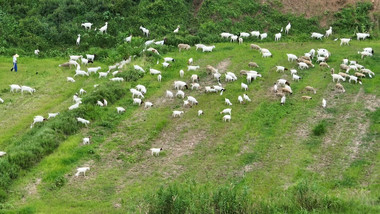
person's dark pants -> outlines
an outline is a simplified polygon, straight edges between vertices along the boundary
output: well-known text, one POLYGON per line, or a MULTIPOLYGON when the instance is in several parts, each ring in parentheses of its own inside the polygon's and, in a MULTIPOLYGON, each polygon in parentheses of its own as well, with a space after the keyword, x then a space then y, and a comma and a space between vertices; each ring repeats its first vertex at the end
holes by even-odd
POLYGON ((14 67, 12 68, 16 71, 14 72, 17 72, 17 63, 14 63, 14 67))

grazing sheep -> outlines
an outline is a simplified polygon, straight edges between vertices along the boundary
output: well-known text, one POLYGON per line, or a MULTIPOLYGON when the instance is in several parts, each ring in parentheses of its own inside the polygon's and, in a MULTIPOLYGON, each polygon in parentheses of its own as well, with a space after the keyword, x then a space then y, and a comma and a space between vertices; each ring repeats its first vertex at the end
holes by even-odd
POLYGON ((137 98, 133 98, 133 103, 134 105, 137 104, 140 106, 143 102, 142 99, 137 98))
POLYGON ((199 83, 191 83, 191 90, 195 90, 194 89, 198 90, 200 87, 199 83))
POLYGON ((188 62, 188 66, 189 65, 193 64, 193 58, 189 58, 188 62))
POLYGON ((190 45, 186 44, 178 44, 179 51, 183 50, 181 49, 188 50, 192 47, 190 45))
POLYGON ((81 174, 79 173, 83 173, 84 177, 85 176, 85 172, 91 169, 89 168, 91 167, 80 167, 82 168, 77 168, 77 173, 74 175, 77 177, 81 174))
POLYGON ((2 157, 6 155, 6 152, 2 151, 0 151, 0 157, 2 157))
POLYGON ((365 78, 367 76, 365 74, 357 72, 356 71, 354 75, 357 77, 361 78, 365 78))
MULTIPOLYGON (((80 43, 80 36, 82 35, 78 34, 78 37, 76 41, 76 45, 79 45, 80 43)), ((83 59, 83 58, 82 57, 82 59, 83 59)))
POLYGON ((22 95, 24 91, 26 91, 30 93, 31 94, 33 94, 36 90, 28 86, 21 86, 21 93, 22 95))
POLYGON ((18 92, 18 90, 21 90, 21 86, 14 84, 8 86, 10 86, 10 92, 14 93, 13 92, 15 91, 18 92))
POLYGON ((315 95, 316 93, 316 89, 310 86, 307 86, 305 87, 306 91, 310 91, 314 93, 315 95))
POLYGON ((282 66, 276 66, 276 72, 280 72, 278 71, 283 72, 286 70, 288 70, 288 69, 282 66))
POLYGON ((108 23, 109 22, 105 22, 105 25, 98 30, 103 34, 103 33, 107 33, 108 23))
POLYGON ((356 33, 357 37, 357 40, 363 39, 363 40, 367 38, 368 37, 370 37, 370 34, 368 33, 356 33))
POLYGON ((260 39, 262 40, 267 38, 268 34, 267 33, 263 33, 261 34, 260 35, 260 39))
POLYGON ((240 45, 241 44, 243 43, 243 38, 239 37, 238 41, 240 45))
POLYGON ((220 34, 222 38, 228 38, 232 36, 234 34, 224 32, 220 34))
POLYGON ((84 145, 90 144, 90 138, 92 137, 86 137, 82 139, 83 146, 84 145))
POLYGON ((291 27, 290 21, 287 26, 285 28, 285 33, 288 34, 291 27))
POLYGON ((224 122, 230 122, 231 118, 231 115, 224 115, 223 118, 222 118, 224 122))
POLYGON ((70 110, 72 110, 78 108, 79 106, 79 105, 83 102, 79 101, 78 102, 68 108, 70 110))
POLYGON ((217 71, 219 70, 210 65, 207 65, 206 68, 207 73, 209 74, 213 73, 212 74, 219 72, 217 71))
POLYGON ((203 44, 195 44, 196 50, 200 49, 204 49, 202 48, 206 46, 203 44))
POLYGON ((145 34, 148 38, 149 34, 149 30, 141 26, 140 25, 139 29, 142 30, 144 36, 145 34))
POLYGON ((145 98, 144 97, 143 93, 133 88, 131 88, 130 91, 132 94, 132 98, 134 98, 136 96, 141 98, 145 98))
POLYGON ((125 112, 125 108, 121 107, 116 107, 117 111, 117 113, 121 113, 125 112))
POLYGON ((313 98, 309 96, 302 96, 302 99, 305 100, 311 100, 313 98))
POLYGON ((106 72, 98 72, 99 76, 99 78, 103 77, 107 77, 107 76, 109 72, 110 71, 106 72))
POLYGON ((368 74, 371 79, 373 74, 374 77, 375 73, 368 69, 361 69, 360 72, 366 74, 368 74))
POLYGON ((234 42, 237 41, 238 37, 237 35, 231 35, 230 39, 231 37, 230 42, 234 42))
POLYGON ((299 72, 295 69, 290 69, 290 71, 291 75, 296 74, 299 72))
POLYGON ((231 110, 231 108, 228 108, 224 109, 224 110, 219 113, 221 114, 227 114, 231 115, 232 108, 231 110))
POLYGON ((104 106, 107 106, 108 104, 108 103, 104 98, 103 101, 104 106))
POLYGON ((242 103, 243 105, 244 101, 242 96, 238 96, 238 100, 241 105, 242 103))
POLYGON ((298 65, 299 65, 299 69, 301 69, 301 70, 309 68, 309 67, 306 63, 302 62, 299 62, 298 65))
POLYGON ((124 80, 124 79, 120 77, 115 77, 117 78, 111 78, 110 81, 117 82, 123 82, 124 80))
POLYGON ((173 111, 172 116, 173 118, 177 117, 181 117, 182 114, 184 114, 184 111, 173 111))
POLYGON ((360 82, 358 83, 361 84, 362 84, 362 82, 359 78, 358 80, 358 77, 350 75, 349 78, 349 83, 351 83, 351 80, 356 83, 360 82))
POLYGON ((246 92, 248 89, 248 85, 243 83, 241 83, 241 88, 245 90, 246 92))
POLYGON ((86 120, 82 118, 78 117, 79 118, 76 118, 78 122, 82 122, 81 123, 86 125, 87 128, 88 124, 90 124, 90 121, 86 120))
POLYGON ((185 88, 188 89, 188 86, 186 82, 180 81, 174 81, 174 88, 178 90, 181 89, 181 90, 185 88))
POLYGON ((257 63, 253 62, 249 62, 248 65, 250 67, 259 67, 257 63))
POLYGON ((168 90, 166 90, 166 93, 165 97, 169 98, 173 98, 174 97, 173 92, 172 92, 168 90))
POLYGON ((58 114, 59 116, 59 112, 55 113, 48 113, 48 118, 46 119, 55 118, 58 114))
POLYGON ((195 74, 194 73, 191 77, 191 79, 192 83, 197 82, 199 82, 199 76, 195 74))
POLYGON ((294 62, 293 61, 298 59, 298 57, 296 55, 292 54, 286 54, 288 58, 289 63, 290 62, 294 62))
POLYGON ((321 67, 325 67, 330 68, 330 67, 326 62, 322 62, 318 65, 321 67))
POLYGON ((146 109, 149 108, 153 107, 153 103, 151 102, 145 102, 145 107, 146 109))
POLYGON ((244 100, 248 100, 246 101, 251 102, 251 100, 248 96, 247 94, 243 94, 243 95, 244 100))
POLYGON ((338 83, 340 80, 345 81, 346 81, 346 78, 345 78, 338 74, 331 74, 332 78, 333 78, 333 82, 335 82, 336 79, 338 83))
POLYGON ((301 77, 295 74, 292 75, 293 81, 298 81, 302 78, 301 77))
POLYGON ((180 98, 184 99, 185 95, 185 94, 182 90, 178 90, 176 94, 176 97, 180 97, 180 98))
POLYGON ((322 107, 325 108, 326 108, 327 103, 325 99, 323 97, 322 103, 322 107))
POLYGON ((206 46, 202 47, 202 52, 212 52, 215 47, 216 46, 206 46))
POLYGON ((285 86, 286 85, 290 86, 290 84, 287 80, 283 79, 278 79, 277 82, 279 84, 282 86, 285 86))
POLYGON ((85 27, 86 31, 87 29, 90 30, 91 30, 91 25, 92 27, 93 23, 82 23, 81 26, 85 27))
POLYGON ((349 78, 350 75, 346 73, 339 72, 338 74, 345 78, 349 78))
POLYGON ((258 31, 254 31, 250 32, 251 36, 254 36, 258 38, 260 37, 260 32, 258 31))
POLYGON ((162 75, 160 74, 157 76, 158 82, 161 82, 162 78, 162 75))
POLYGON ((325 35, 319 33, 313 32, 311 36, 311 38, 321 39, 322 41, 322 37, 325 35))
POLYGON ((203 115, 203 111, 202 110, 198 110, 198 117, 202 115, 203 115))
POLYGON ((93 67, 87 68, 88 72, 88 74, 94 73, 98 73, 96 72, 101 69, 100 65, 99 67, 93 67))
POLYGON ((341 40, 340 46, 342 46, 342 44, 345 45, 349 45, 349 43, 351 39, 349 38, 343 38, 339 39, 341 40))
POLYGON ((154 69, 150 69, 150 74, 152 75, 161 74, 161 71, 154 69))
POLYGON ((344 94, 345 90, 344 87, 342 87, 344 86, 339 83, 338 82, 335 86, 336 89, 337 87, 337 89, 342 91, 344 94))
POLYGON ((279 90, 278 89, 277 83, 274 83, 273 90, 275 93, 279 90))
POLYGON ((152 148, 150 149, 152 153, 152 156, 157 155, 155 156, 159 156, 159 153, 164 149, 160 148, 152 148))
POLYGON ((259 50, 262 48, 258 45, 254 44, 250 44, 250 48, 253 49, 259 50))
POLYGON ((263 53, 262 56, 264 58, 273 57, 271 53, 270 52, 268 53, 263 53))
POLYGON ((138 65, 134 65, 134 69, 143 73, 145 73, 145 70, 141 67, 138 65))
POLYGON ((330 27, 326 32, 325 37, 330 37, 328 36, 332 35, 332 28, 330 25, 330 27))
POLYGON ((282 96, 281 99, 280 104, 283 105, 285 104, 286 100, 286 96, 282 96))
POLYGON ((232 104, 228 98, 225 98, 225 104, 231 106, 232 106, 232 104))
POLYGON ((80 76, 88 76, 90 75, 86 72, 82 70, 78 70, 74 71, 76 72, 74 76, 75 77, 79 75, 80 76))
POLYGON ((373 56, 372 53, 364 51, 360 52, 359 50, 358 53, 359 54, 361 55, 361 59, 362 59, 366 56, 368 56, 372 57, 373 56))
POLYGON ((276 35, 275 33, 275 41, 279 41, 280 40, 282 36, 281 33, 277 33, 276 35))
POLYGON ((39 51, 40 53, 39 49, 35 49, 37 50, 34 50, 34 54, 37 55, 39 55, 39 51))
POLYGON ((131 35, 125 38, 126 43, 127 42, 130 43, 132 39, 132 35, 131 35))
POLYGON ((191 96, 186 97, 189 98, 187 100, 193 105, 198 105, 198 101, 193 97, 191 96))
POLYGON ((30 128, 34 128, 33 127, 35 123, 39 123, 48 120, 46 119, 42 116, 35 116, 33 120, 33 122, 30 127, 30 128))

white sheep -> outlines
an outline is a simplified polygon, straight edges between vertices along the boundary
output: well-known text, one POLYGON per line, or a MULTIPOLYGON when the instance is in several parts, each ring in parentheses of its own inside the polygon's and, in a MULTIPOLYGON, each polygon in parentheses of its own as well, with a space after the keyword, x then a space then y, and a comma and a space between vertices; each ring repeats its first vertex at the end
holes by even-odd
POLYGON ((151 102, 145 102, 145 107, 146 109, 149 108, 153 107, 153 103, 151 102))
POLYGON ((338 74, 331 74, 332 78, 333 78, 333 82, 335 82, 336 79, 338 83, 340 80, 345 81, 346 81, 346 79, 340 75, 338 74))
POLYGON ((259 34, 261 35, 259 36, 262 41, 264 39, 267 38, 268 34, 266 33, 261 33, 263 34, 259 34))
POLYGON ((270 52, 268 53, 263 53, 262 56, 264 58, 273 57, 271 53, 270 52))
POLYGON ((162 45, 160 46, 164 45, 165 41, 166 40, 162 40, 154 42, 155 45, 162 45))
POLYGON ((107 76, 109 72, 98 72, 99 76, 99 78, 103 77, 107 77, 107 76))
POLYGON ((182 81, 174 81, 174 88, 177 89, 184 89, 184 88, 188 89, 187 83, 182 81))
POLYGON ((162 78, 162 75, 160 73, 157 77, 158 82, 161 82, 162 78))
POLYGON ((191 46, 187 44, 181 44, 183 43, 179 44, 178 43, 179 53, 182 49, 186 50, 188 50, 192 47, 191 46))
POLYGON ((79 106, 82 102, 80 101, 76 103, 75 104, 70 106, 68 109, 71 110, 78 108, 79 106))
POLYGON ((76 72, 74 76, 74 77, 79 75, 80 76, 88 76, 90 75, 86 72, 82 70, 78 70, 74 71, 76 72))
POLYGON ((189 58, 188 63, 188 65, 192 65, 193 63, 193 58, 189 58))
POLYGON ((58 114, 59 116, 59 112, 55 113, 48 113, 48 118, 47 119, 51 118, 55 118, 58 114))
POLYGON ((193 97, 191 96, 186 97, 189 98, 187 100, 193 105, 198 105, 198 101, 193 97))
POLYGON ((88 72, 87 70, 88 74, 94 73, 96 73, 102 68, 100 66, 96 67, 93 67, 87 68, 88 72))
POLYGON ((88 124, 90 124, 90 121, 79 117, 75 118, 77 119, 77 121, 81 123, 86 125, 87 128, 88 124))
POLYGON ((16 84, 9 85, 10 87, 10 92, 14 93, 13 92, 15 91, 18 92, 18 90, 21 90, 21 86, 20 86, 16 84))
POLYGON ((295 81, 299 81, 301 78, 301 77, 295 74, 292 75, 293 81, 297 80, 295 81))
POLYGON ((277 83, 274 83, 273 90, 275 93, 279 90, 278 89, 277 83))
POLYGON ((296 55, 292 54, 286 54, 288 58, 288 61, 294 62, 293 61, 298 59, 298 57, 296 55))
POLYGON ((149 30, 141 26, 140 27, 139 29, 142 30, 144 36, 145 34, 148 38, 149 34, 149 30))
POLYGON ((249 33, 252 35, 250 36, 254 36, 258 38, 259 36, 260 38, 260 32, 258 31, 253 31, 249 33))
POLYGON ((276 66, 276 72, 284 72, 285 70, 289 70, 283 66, 276 66))
POLYGON ((0 99, 0 103, 4 103, 4 101, 1 97, 0 99))
POLYGON ((297 70, 295 69, 290 69, 290 71, 291 75, 296 74, 297 74, 297 70))
POLYGON ((194 89, 198 90, 200 87, 199 83, 191 83, 191 90, 195 90, 194 89))
POLYGON ((314 32, 313 32, 311 36, 311 38, 321 39, 322 41, 323 34, 318 33, 314 32))
POLYGON ((137 90, 133 88, 131 88, 130 91, 132 94, 132 98, 134 98, 136 96, 142 98, 144 98, 144 96, 142 92, 137 90))
POLYGON ((117 113, 120 113, 118 114, 125 112, 125 108, 121 107, 116 107, 117 111, 117 113))
POLYGON ((174 97, 173 92, 172 92, 168 90, 166 90, 166 93, 165 97, 169 98, 173 98, 174 97))
POLYGON ((325 108, 326 108, 327 103, 325 99, 323 97, 322 103, 322 107, 325 108))
POLYGON ((174 117, 181 117, 182 114, 184 114, 184 111, 173 111, 172 116, 172 117, 176 118, 174 117))
POLYGON ((203 44, 195 44, 196 50, 200 49, 204 49, 202 48, 206 46, 203 44))
POLYGON ((176 97, 179 97, 183 99, 185 97, 185 93, 181 90, 178 90, 176 94, 176 97))
POLYGON ((46 119, 42 116, 35 116, 33 120, 33 122, 30 127, 30 128, 34 128, 33 127, 35 123, 39 123, 48 120, 46 119))
POLYGON ((103 33, 107 33, 108 26, 108 22, 105 22, 105 25, 98 30, 103 34, 103 33))
POLYGON ((143 73, 145 73, 145 70, 141 67, 138 65, 134 65, 134 69, 143 73))
POLYGON ((6 152, 2 151, 0 151, 0 157, 2 157, 7 154, 6 152))
POLYGON ((131 35, 127 37, 126 36, 125 41, 130 43, 132 39, 132 35, 131 35))
POLYGON ((280 104, 283 105, 285 104, 286 100, 286 96, 282 96, 281 99, 280 104))
POLYGON ((91 25, 92 27, 93 23, 82 23, 81 26, 85 27, 86 31, 87 29, 91 30, 91 25))
POLYGON ((231 115, 224 115, 223 118, 222 118, 224 122, 230 122, 231 118, 231 115))
POLYGON ((154 69, 150 69, 150 74, 152 75, 161 74, 161 71, 154 69))
POLYGON ((287 26, 285 28, 285 33, 288 34, 290 29, 291 29, 291 26, 290 21, 287 26))
POLYGON ((287 80, 283 79, 279 79, 278 78, 277 83, 281 85, 281 86, 290 85, 290 84, 287 80))
POLYGON ((275 41, 279 41, 280 40, 282 35, 280 34, 282 33, 279 33, 275 34, 275 41))
POLYGON ((120 72, 121 71, 116 71, 112 72, 112 75, 114 76, 120 72))
POLYGON ((33 94, 36 90, 28 86, 21 86, 21 93, 22 95, 24 91, 26 91, 30 93, 31 94, 33 94))
POLYGON ((231 106, 232 106, 232 105, 231 101, 227 98, 225 98, 225 104, 231 106))
POLYGON ((330 27, 326 32, 325 37, 330 37, 328 36, 332 35, 332 28, 330 25, 330 27))
POLYGON ((219 113, 221 114, 227 114, 231 115, 232 108, 231 110, 231 108, 228 108, 224 109, 224 110, 219 113))
POLYGON ((366 56, 368 56, 372 57, 373 56, 372 53, 365 51, 361 51, 363 52, 358 51, 358 55, 359 53, 361 55, 361 59, 362 59, 366 56))
POLYGON ((79 45, 80 43, 80 36, 82 35, 78 34, 78 37, 76 41, 76 45, 79 45))
POLYGON ((89 168, 91 167, 79 167, 81 168, 77 168, 77 171, 75 175, 77 177, 81 174, 79 173, 83 173, 84 177, 85 176, 85 172, 91 169, 89 168))
POLYGON ((139 106, 143 103, 142 99, 137 98, 133 98, 133 104, 138 104, 139 106))
POLYGON ((202 115, 203 115, 203 110, 198 110, 198 117, 202 115))
POLYGON ((214 45, 212 46, 206 46, 202 47, 202 52, 212 52, 215 47, 214 45))
POLYGON ((234 42, 237 41, 238 37, 237 35, 231 35, 230 40, 230 42, 234 42))
POLYGON ((90 144, 90 137, 86 137, 82 139, 82 144, 85 145, 90 144))
POLYGON ((88 65, 89 61, 89 60, 82 57, 81 60, 81 64, 88 65))
POLYGON ((243 98, 249 102, 251 102, 251 100, 248 96, 247 94, 243 94, 243 98))
POLYGON ((356 83, 360 82, 358 83, 361 84, 362 84, 362 82, 359 78, 358 80, 358 77, 350 75, 349 78, 349 83, 351 83, 351 80, 356 83))
POLYGON ((144 46, 149 46, 154 43, 155 39, 151 40, 149 40, 144 43, 146 45, 144 46))
POLYGON ((356 33, 357 37, 357 40, 363 39, 363 40, 367 38, 368 37, 370 37, 370 34, 368 33, 356 33))
POLYGON ((240 45, 241 44, 243 43, 243 38, 239 37, 238 41, 240 45))
POLYGON ((248 85, 244 83, 241 83, 241 88, 245 90, 246 92, 248 89, 248 85))
POLYGON ((97 104, 98 106, 103 107, 104 106, 103 102, 102 102, 99 100, 98 99, 97 104))
POLYGON ((244 103, 243 97, 239 95, 238 98, 239 103, 242 104, 244 103))
POLYGON ((234 34, 224 32, 220 34, 222 38, 228 38, 234 34))
POLYGON ((351 39, 349 38, 343 38, 339 39, 341 40, 340 46, 342 46, 342 44, 345 45, 349 45, 349 43, 351 39))
POLYGON ((76 61, 81 58, 83 57, 80 55, 71 55, 70 57, 70 61, 76 61))
POLYGON ((153 157, 156 153, 157 156, 159 156, 159 153, 164 149, 160 148, 152 148, 150 149, 152 153, 151 153, 153 157))
POLYGON ((111 78, 110 81, 117 82, 122 82, 125 80, 123 78, 119 77, 114 77, 116 78, 111 78))
POLYGON ((87 93, 82 87, 79 91, 79 94, 82 95, 85 93, 87 93))
POLYGON ((40 52, 39 49, 36 49, 35 51, 34 49, 34 53, 35 55, 39 55, 40 52))
POLYGON ((191 79, 192 83, 197 82, 199 82, 199 76, 195 74, 194 73, 191 77, 191 79))
POLYGON ((301 62, 298 63, 299 69, 304 70, 302 69, 306 69, 310 67, 306 64, 307 63, 301 62))

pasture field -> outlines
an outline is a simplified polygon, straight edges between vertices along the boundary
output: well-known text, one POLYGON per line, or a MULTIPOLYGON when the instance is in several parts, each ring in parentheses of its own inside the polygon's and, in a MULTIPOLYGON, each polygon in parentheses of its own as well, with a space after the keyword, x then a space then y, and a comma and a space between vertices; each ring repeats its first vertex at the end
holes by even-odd
MULTIPOLYGON (((269 49, 274 58, 262 58, 258 51, 250 49, 248 44, 217 43, 213 53, 202 53, 193 47, 188 51, 180 52, 176 49, 163 55, 176 58, 169 68, 164 69, 161 64, 156 65, 156 58, 144 56, 136 58, 119 75, 132 81, 110 84, 108 78, 100 80, 96 74, 86 77, 76 77, 76 83, 66 82, 66 76, 74 76, 74 69, 62 69, 57 66, 66 60, 62 58, 19 58, 19 73, 10 72, 11 58, 0 57, 0 96, 5 102, 0 105, 0 150, 9 151, 23 138, 60 122, 59 116, 30 130, 30 125, 37 114, 47 116, 47 112, 65 112, 72 103, 72 95, 82 87, 87 91, 84 104, 70 115, 87 115, 92 123, 87 127, 80 125, 77 131, 61 134, 56 146, 35 163, 22 169, 6 191, 8 196, 0 205, 0 212, 23 213, 231 213, 380 213, 380 161, 379 148, 380 114, 379 107, 380 43, 376 41, 360 41, 352 40, 350 46, 339 46, 339 42, 261 43, 261 47, 269 49), (326 48, 333 54, 327 63, 337 71, 343 58, 354 60, 375 72, 374 78, 365 78, 362 85, 343 82, 346 92, 342 94, 336 90, 328 69, 321 68, 315 63, 315 67, 307 70, 299 70, 294 62, 287 62, 286 52, 301 56, 313 48, 326 48), (183 100, 178 98, 172 100, 164 97, 166 89, 175 92, 173 82, 180 79, 189 83, 191 74, 199 74, 202 90, 185 90, 185 94, 196 98, 200 104, 189 108, 182 108, 183 100), (238 81, 226 83, 223 75, 221 81, 226 90, 222 95, 204 93, 204 86, 218 85, 216 81, 205 72, 206 65, 213 65, 222 73, 233 71, 238 77, 238 81), (288 96, 284 106, 280 106, 280 98, 275 96, 272 90, 273 83, 281 77, 290 81, 294 93, 288 96), (129 89, 139 84, 145 85, 148 91, 144 100, 153 102, 154 107, 150 109, 133 105, 129 89), (239 74, 240 70, 249 70, 248 65, 252 60, 260 66, 256 70, 264 76, 250 83, 247 93, 240 88, 241 82, 247 83, 245 77, 239 74), (162 71, 162 82, 158 82, 156 77, 148 73, 139 76, 133 69, 133 64, 139 64, 148 72, 150 67, 162 71), (9 92, 9 84, 29 85, 37 90, 34 95, 9 92), (219 112, 228 107, 224 103, 224 98, 229 98, 233 104, 231 122, 224 123, 219 112), (109 106, 103 108, 96 106, 94 100, 109 96, 107 89, 121 92, 109 102, 109 106), (289 71, 278 73, 274 70, 276 65, 297 69, 302 79, 298 82, 292 81, 289 71), (372 47, 376 53, 373 57, 361 59, 357 52, 366 47, 372 47), (85 176, 75 177, 76 167, 88 166, 92 169, 85 176), (200 65, 199 71, 187 71, 187 59, 194 58, 194 65, 200 65), (237 97, 246 93, 253 100, 244 104, 238 104, 237 97), (152 157, 149 151, 151 147, 164 149, 158 157, 152 157), (172 110, 185 110, 182 118, 171 118, 172 110), (84 136, 92 136, 92 144, 83 146, 81 142, 84 136), (123 114, 116 114, 116 106, 123 106, 127 111, 123 114), (313 94, 303 89, 309 85, 317 89, 317 93, 313 94), (327 108, 321 108, 322 98, 327 99, 327 108), (313 100, 305 101, 300 98, 305 95, 311 96, 313 100), (179 69, 185 70, 184 78, 179 77, 179 69), (196 112, 201 109, 205 114, 198 118, 196 112), (99 88, 94 89, 93 84, 100 84, 99 88)), ((108 65, 95 61, 94 66, 101 66, 103 72, 108 65)))

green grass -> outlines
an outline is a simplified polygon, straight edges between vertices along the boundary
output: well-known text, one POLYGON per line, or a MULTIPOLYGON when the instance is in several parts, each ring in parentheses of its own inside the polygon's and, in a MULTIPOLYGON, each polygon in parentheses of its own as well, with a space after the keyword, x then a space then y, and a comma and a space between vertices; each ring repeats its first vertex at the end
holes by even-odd
MULTIPOLYGON (((12 192, 3 207, 7 211, 19 211, 41 213, 87 213, 134 213, 139 212, 166 213, 253 212, 262 213, 329 212, 376 213, 379 209, 379 147, 376 143, 378 136, 378 111, 367 110, 367 105, 378 103, 375 96, 379 96, 379 56, 360 60, 357 50, 370 46, 377 50, 380 46, 375 42, 353 42, 350 46, 339 47, 338 43, 331 42, 285 43, 264 43, 259 45, 272 51, 274 58, 262 59, 258 52, 249 49, 249 44, 216 44, 215 52, 205 54, 192 50, 165 54, 177 59, 173 66, 165 70, 151 62, 153 67, 163 71, 163 82, 158 83, 156 77, 148 74, 135 82, 121 83, 128 89, 138 84, 147 85, 148 91, 146 100, 155 103, 154 108, 147 110, 132 105, 129 92, 106 109, 97 110, 94 124, 67 138, 55 151, 29 170, 23 172, 11 187, 12 192), (343 83, 347 93, 341 94, 336 92, 328 71, 316 68, 299 72, 303 78, 300 82, 291 84, 294 94, 287 97, 286 105, 280 106, 278 98, 272 95, 270 88, 278 78, 292 79, 289 73, 276 73, 273 67, 280 64, 291 68, 295 65, 286 61, 286 52, 300 55, 314 48, 327 48, 332 54, 329 64, 337 70, 342 58, 358 61, 376 73, 375 78, 363 80, 363 85, 343 83), (186 90, 185 94, 196 97, 200 105, 185 110, 182 118, 171 119, 171 110, 183 109, 181 99, 168 100, 164 98, 165 90, 172 90, 172 82, 179 79, 179 70, 184 69, 187 61, 191 56, 201 68, 198 72, 185 72, 184 80, 188 81, 193 73, 200 74, 202 86, 217 84, 204 73, 207 64, 215 66, 222 61, 231 61, 226 70, 236 73, 239 79, 232 83, 223 83, 227 90, 222 96, 203 92, 186 90), (264 76, 250 84, 248 94, 253 102, 243 105, 237 104, 237 96, 244 93, 239 87, 244 78, 239 75, 239 70, 248 69, 248 61, 256 61, 260 66, 257 70, 264 76), (233 102, 231 123, 223 123, 219 112, 225 108, 224 101, 225 96, 233 102), (91 169, 86 178, 74 178, 75 168, 83 165, 89 165, 91 169), (307 84, 315 87, 317 92, 310 101, 302 101, 301 96, 308 93, 303 90, 307 84), (152 147, 164 147, 159 157, 151 157, 148 150, 152 147), (87 146, 80 145, 81 137, 92 135, 93 144, 87 146), (124 106, 128 110, 122 115, 116 115, 115 106, 124 106), (312 130, 323 125, 323 134, 315 137, 312 130), (322 98, 327 99, 327 109, 321 109, 322 98), (206 113, 200 118, 195 115, 200 108, 206 113), (115 208, 114 204, 120 204, 121 208, 115 208), (41 183, 35 184, 39 178, 41 183)), ((30 71, 44 65, 45 76, 36 80, 34 75, 22 72, 23 65, 20 58, 20 80, 8 71, 5 78, 5 73, 0 73, 1 97, 7 101, 0 110, 15 117, 17 112, 24 112, 17 123, 0 113, 2 124, 0 144, 4 149, 26 132, 34 115, 45 114, 49 111, 64 111, 71 103, 71 95, 82 87, 88 91, 87 99, 97 95, 91 92, 93 84, 106 82, 95 77, 81 78, 74 84, 65 83, 65 77, 73 71, 54 70, 61 59, 26 59, 30 71), (37 88, 36 95, 10 94, 5 88, 17 80, 37 88)), ((8 65, 3 57, 0 64, 2 71, 8 65)), ((149 63, 150 59, 146 57, 137 63, 149 63)))

